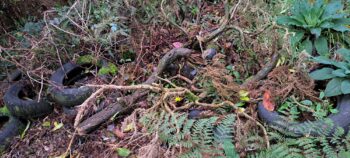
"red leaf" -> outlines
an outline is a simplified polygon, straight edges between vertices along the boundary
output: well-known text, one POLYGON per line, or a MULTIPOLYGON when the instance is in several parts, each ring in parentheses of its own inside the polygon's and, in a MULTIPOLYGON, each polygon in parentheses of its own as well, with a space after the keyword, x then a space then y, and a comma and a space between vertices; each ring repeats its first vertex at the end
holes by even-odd
POLYGON ((275 105, 272 100, 271 97, 271 93, 268 89, 267 92, 266 90, 263 96, 263 102, 264 108, 268 110, 269 111, 274 111, 275 105))
POLYGON ((174 42, 173 44, 174 48, 181 48, 183 45, 183 43, 179 42, 174 42))
POLYGON ((118 138, 123 139, 125 137, 125 133, 124 133, 120 130, 117 128, 114 130, 114 133, 118 138))

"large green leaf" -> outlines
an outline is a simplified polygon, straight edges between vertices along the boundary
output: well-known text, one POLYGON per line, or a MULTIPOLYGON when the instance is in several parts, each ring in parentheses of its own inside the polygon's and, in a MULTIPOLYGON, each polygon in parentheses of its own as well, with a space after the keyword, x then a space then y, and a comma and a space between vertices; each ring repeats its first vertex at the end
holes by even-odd
POLYGON ((337 67, 345 70, 349 70, 348 67, 348 63, 344 62, 333 61, 332 65, 336 66, 337 67))
POLYGON ((329 81, 326 87, 325 92, 325 96, 329 97, 334 96, 341 95, 342 93, 341 88, 341 84, 344 79, 340 78, 334 78, 330 81, 329 81))
POLYGON ((343 82, 342 80, 341 87, 341 92, 344 94, 350 94, 350 80, 344 80, 343 82))
POLYGON ((324 56, 320 56, 316 57, 313 57, 312 60, 318 63, 329 65, 332 65, 334 61, 324 56))
POLYGON ((307 1, 309 0, 296 0, 298 1, 294 1, 293 7, 291 9, 291 14, 294 15, 295 15, 305 12, 305 10, 307 10, 311 8, 311 6, 309 2, 307 1))
POLYGON ((341 48, 342 49, 338 49, 336 52, 336 53, 341 55, 346 61, 350 62, 350 50, 349 49, 341 48))
POLYGON ((311 31, 311 34, 315 35, 317 39, 318 37, 318 40, 321 34, 322 29, 320 28, 313 28, 309 31, 311 31))
POLYGON ((335 77, 335 76, 331 73, 335 70, 331 68, 321 68, 323 69, 316 70, 310 73, 309 75, 312 79, 317 80, 324 80, 329 79, 335 77))
POLYGON ((298 21, 288 16, 280 16, 278 17, 277 18, 276 23, 280 25, 290 25, 301 26, 302 24, 298 21))
POLYGON ((350 24, 350 19, 348 18, 346 19, 345 18, 341 19, 333 20, 334 26, 333 25, 332 29, 340 32, 350 31, 350 28, 348 27, 350 24))
POLYGON ((334 71, 331 73, 335 76, 340 77, 344 77, 348 76, 345 74, 345 70, 343 69, 338 69, 334 71))
POLYGON ((341 0, 333 0, 327 4, 325 8, 325 10, 323 14, 323 17, 326 17, 330 15, 335 14, 338 12, 336 11, 343 9, 343 6, 341 0))
POLYGON ((302 31, 297 31, 299 32, 295 32, 294 36, 293 36, 290 38, 291 42, 291 46, 294 48, 297 44, 298 43, 301 41, 304 36, 304 32, 302 31))
POLYGON ((316 39, 314 45, 315 43, 315 47, 317 51, 317 53, 323 56, 327 56, 325 55, 329 54, 328 43, 326 38, 322 36, 316 39))
POLYGON ((311 40, 307 39, 303 41, 300 46, 300 50, 304 50, 308 53, 311 54, 313 49, 313 46, 311 40))

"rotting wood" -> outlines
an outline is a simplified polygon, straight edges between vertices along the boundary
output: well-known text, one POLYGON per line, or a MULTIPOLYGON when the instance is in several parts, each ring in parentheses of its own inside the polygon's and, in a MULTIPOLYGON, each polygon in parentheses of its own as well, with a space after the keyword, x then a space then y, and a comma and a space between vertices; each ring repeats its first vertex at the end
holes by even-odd
MULTIPOLYGON (((136 90, 131 96, 127 96, 120 98, 118 102, 109 106, 103 110, 99 112, 88 118, 80 123, 80 119, 84 116, 77 116, 75 122, 75 128, 79 135, 83 135, 88 133, 95 129, 100 125, 105 122, 109 119, 114 115, 118 113, 124 113, 136 108, 134 106, 137 101, 148 93, 150 89, 144 89, 140 88, 140 90, 136 90)), ((185 57, 189 57, 193 50, 185 48, 175 48, 170 51, 160 60, 156 70, 152 74, 143 84, 151 84, 158 81, 158 76, 163 73, 169 64, 180 58, 185 57)), ((80 107, 79 112, 83 114, 84 107, 80 107)), ((87 100, 84 102, 88 102, 91 100, 87 100)), ((101 93, 97 91, 96 92, 101 93)))

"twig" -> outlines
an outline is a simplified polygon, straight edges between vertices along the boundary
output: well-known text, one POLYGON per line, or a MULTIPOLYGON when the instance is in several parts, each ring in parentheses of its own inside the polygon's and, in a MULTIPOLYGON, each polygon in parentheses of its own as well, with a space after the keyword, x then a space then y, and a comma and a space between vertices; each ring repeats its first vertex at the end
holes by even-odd
POLYGON ((91 85, 89 84, 85 86, 89 87, 100 88, 95 92, 80 105, 79 108, 76 118, 75 117, 74 127, 77 127, 78 125, 81 121, 85 112, 90 108, 89 103, 90 101, 96 98, 96 96, 104 92, 104 91, 108 89, 123 90, 135 90, 144 89, 151 90, 155 92, 159 92, 161 90, 160 88, 149 85, 136 85, 126 86, 108 85, 91 85))
POLYGON ((235 6, 231 9, 230 13, 226 13, 226 14, 222 20, 222 22, 219 28, 210 34, 204 37, 202 42, 205 44, 206 43, 207 43, 215 38, 222 33, 223 33, 226 28, 228 23, 229 23, 229 21, 233 19, 235 12, 236 14, 237 9, 241 2, 241 0, 239 0, 235 6))
POLYGON ((38 94, 38 102, 40 102, 41 98, 41 96, 43 88, 44 83, 42 82, 44 82, 43 73, 42 71, 41 73, 41 83, 40 90, 38 94))
POLYGON ((69 152, 69 157, 71 157, 71 148, 74 141, 76 134, 76 130, 73 134, 68 146, 64 155, 65 155, 66 157, 69 152))
POLYGON ((275 52, 272 57, 270 61, 255 75, 249 79, 244 82, 241 86, 241 87, 245 87, 249 84, 253 82, 256 82, 265 78, 268 74, 268 73, 272 71, 272 70, 276 65, 278 61, 280 56, 278 52, 275 52))
POLYGON ((311 112, 314 113, 316 113, 314 112, 316 111, 311 108, 299 103, 294 96, 291 96, 291 98, 293 101, 295 103, 299 106, 306 109, 311 112))

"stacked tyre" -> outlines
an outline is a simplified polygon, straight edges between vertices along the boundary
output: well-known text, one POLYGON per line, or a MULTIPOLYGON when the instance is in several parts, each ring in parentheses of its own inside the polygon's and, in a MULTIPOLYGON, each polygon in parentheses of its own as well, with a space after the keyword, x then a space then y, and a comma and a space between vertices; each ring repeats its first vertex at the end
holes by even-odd
POLYGON ((53 111, 53 107, 45 98, 39 99, 38 95, 33 89, 33 87, 24 80, 21 80, 22 73, 15 71, 15 73, 11 74, 9 78, 11 82, 15 81, 5 93, 3 100, 7 109, 8 109, 9 113, 0 113, 0 152, 7 148, 7 147, 11 141, 15 136, 19 135, 24 128, 27 120, 47 115, 53 111))
POLYGON ((75 107, 81 104, 90 96, 93 91, 93 89, 89 87, 84 86, 76 87, 69 87, 69 85, 73 85, 77 81, 91 75, 88 70, 94 69, 96 67, 90 64, 84 65, 76 64, 71 62, 67 62, 69 63, 64 64, 61 68, 57 69, 50 79, 51 85, 48 90, 52 100, 58 105, 62 106, 64 113, 69 117, 75 117, 76 113, 75 107))

